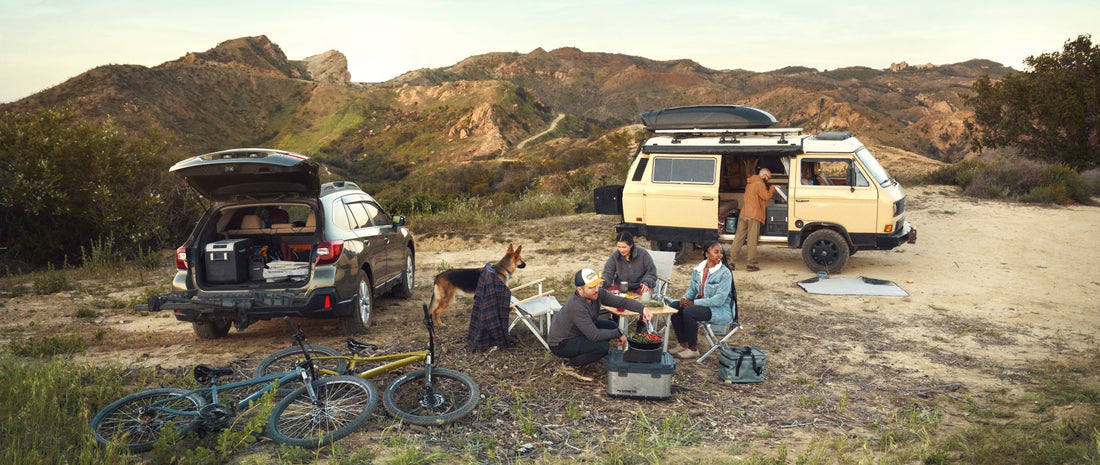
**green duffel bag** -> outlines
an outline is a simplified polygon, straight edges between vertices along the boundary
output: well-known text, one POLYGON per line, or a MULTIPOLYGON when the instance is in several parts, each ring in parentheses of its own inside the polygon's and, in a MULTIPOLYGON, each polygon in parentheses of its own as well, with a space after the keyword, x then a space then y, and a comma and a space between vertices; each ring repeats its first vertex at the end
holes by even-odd
POLYGON ((720 378, 730 383, 756 383, 763 382, 765 378, 765 369, 766 355, 758 349, 751 347, 729 348, 721 347, 720 354, 718 372, 720 378))

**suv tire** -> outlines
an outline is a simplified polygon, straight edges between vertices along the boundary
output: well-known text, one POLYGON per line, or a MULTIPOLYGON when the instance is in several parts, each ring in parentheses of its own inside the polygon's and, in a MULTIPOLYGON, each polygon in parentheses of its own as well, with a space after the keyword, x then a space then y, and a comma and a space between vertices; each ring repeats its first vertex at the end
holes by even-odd
POLYGON ((359 276, 359 283, 357 293, 357 300, 354 314, 340 319, 340 329, 346 334, 361 334, 366 332, 370 322, 370 318, 373 307, 373 286, 370 278, 364 271, 360 271, 359 276))
POLYGON ((192 322, 194 332, 202 339, 218 339, 227 335, 232 323, 227 320, 205 320, 203 321, 196 321, 192 322))
POLYGON ((393 290, 393 295, 398 298, 407 299, 411 297, 414 285, 415 265, 414 258, 411 250, 406 249, 404 256, 404 265, 402 273, 401 282, 396 285, 393 290))
POLYGON ((805 265, 813 271, 826 271, 830 274, 838 273, 843 269, 850 254, 850 249, 848 243, 840 233, 829 229, 822 229, 813 232, 807 238, 802 247, 802 254, 805 265))

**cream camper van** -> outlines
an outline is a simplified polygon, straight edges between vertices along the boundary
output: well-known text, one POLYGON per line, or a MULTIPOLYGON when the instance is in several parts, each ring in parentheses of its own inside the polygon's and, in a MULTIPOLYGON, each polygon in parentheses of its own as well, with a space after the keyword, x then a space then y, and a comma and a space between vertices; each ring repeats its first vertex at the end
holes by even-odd
POLYGON ((776 119, 764 110, 738 105, 711 105, 672 108, 647 112, 641 115, 650 137, 638 147, 624 184, 597 188, 594 197, 596 213, 622 216, 615 233, 625 230, 649 240, 651 249, 677 252, 680 261, 697 246, 711 240, 732 241, 748 175, 766 166, 773 174, 769 183, 779 190, 766 207, 766 220, 759 239, 759 246, 781 246, 800 249, 806 266, 813 271, 839 272, 857 250, 888 250, 916 240, 916 231, 906 220, 906 195, 900 184, 886 171, 860 141, 847 132, 828 132, 809 136, 798 128, 776 128, 776 119))

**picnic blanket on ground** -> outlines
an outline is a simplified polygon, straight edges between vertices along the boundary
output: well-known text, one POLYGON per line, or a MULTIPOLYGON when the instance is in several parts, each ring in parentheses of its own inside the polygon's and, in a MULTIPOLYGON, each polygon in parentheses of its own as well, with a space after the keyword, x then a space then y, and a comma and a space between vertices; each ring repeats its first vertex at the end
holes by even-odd
POLYGON ((890 296, 910 296, 907 292, 891 281, 862 277, 855 278, 829 278, 823 279, 815 277, 798 282, 797 284, 809 293, 833 295, 867 295, 890 296))
POLYGON ((470 346, 475 349, 482 349, 496 346, 503 348, 508 347, 508 330, 510 310, 511 293, 505 282, 501 281, 491 263, 487 263, 482 272, 476 287, 467 341, 470 346))

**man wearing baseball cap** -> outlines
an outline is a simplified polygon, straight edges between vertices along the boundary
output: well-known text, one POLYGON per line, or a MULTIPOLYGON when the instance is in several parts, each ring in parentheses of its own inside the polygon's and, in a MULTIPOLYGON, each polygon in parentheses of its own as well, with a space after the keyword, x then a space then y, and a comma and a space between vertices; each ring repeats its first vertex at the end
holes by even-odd
POLYGON ((597 318, 602 305, 629 310, 640 313, 643 321, 649 321, 653 313, 639 301, 614 295, 599 286, 604 281, 597 272, 592 269, 585 268, 576 273, 574 279, 576 290, 569 298, 551 324, 547 340, 552 354, 567 359, 570 366, 583 366, 601 359, 609 353, 609 341, 617 339, 620 346, 625 346, 627 342, 626 336, 618 329, 617 323, 611 320, 597 318))

